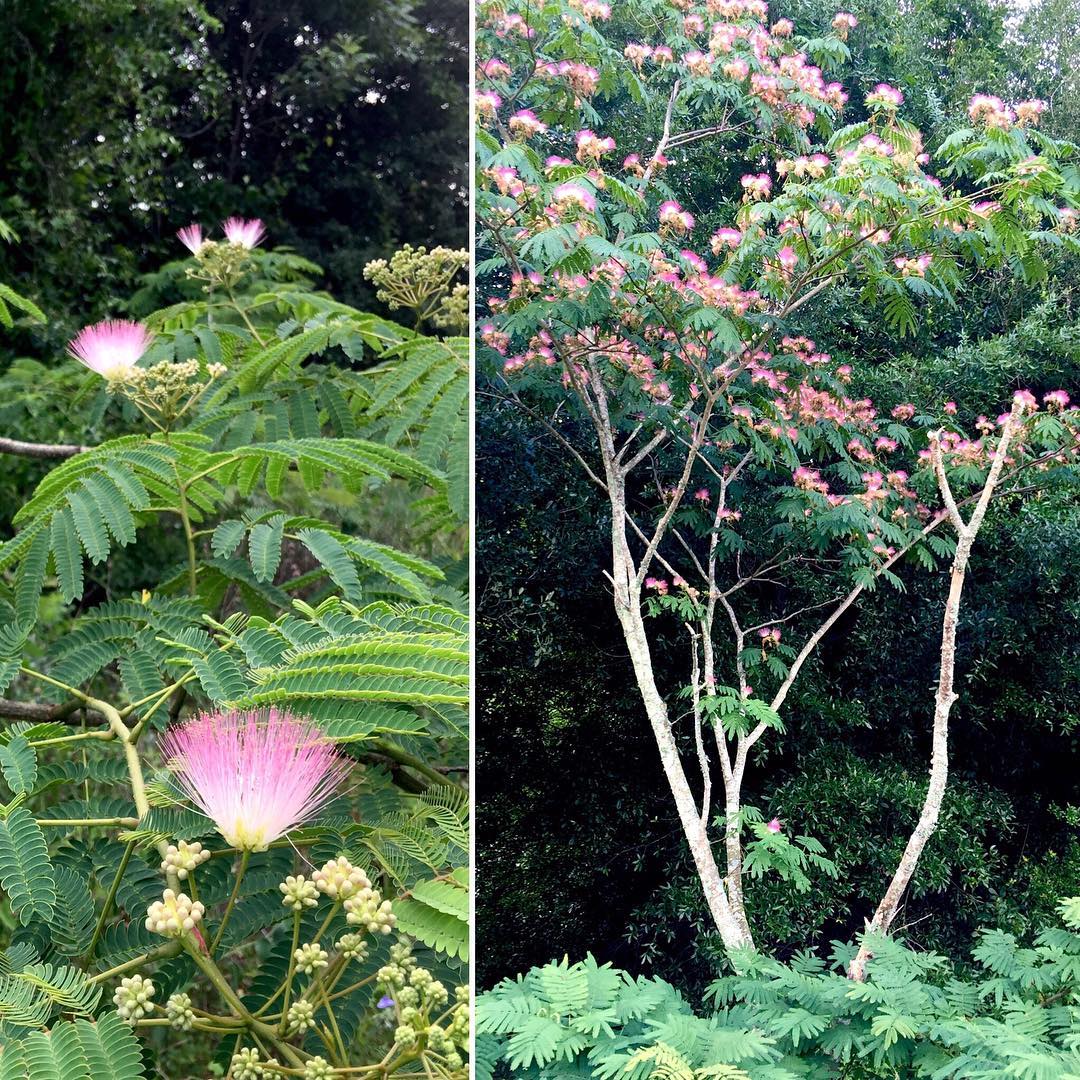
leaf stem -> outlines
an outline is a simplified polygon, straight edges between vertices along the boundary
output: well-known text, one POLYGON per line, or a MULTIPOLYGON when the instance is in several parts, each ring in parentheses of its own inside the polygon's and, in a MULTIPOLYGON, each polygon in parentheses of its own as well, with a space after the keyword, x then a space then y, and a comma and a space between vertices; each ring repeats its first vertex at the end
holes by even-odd
POLYGON ((240 865, 220 924, 209 950, 209 954, 212 958, 222 938, 224 931, 237 899, 241 885, 249 863, 251 853, 249 849, 243 849, 241 856, 240 865))
POLYGON ((110 913, 122 879, 136 846, 136 841, 130 841, 126 846, 120 863, 105 900, 87 951, 88 960, 92 959, 104 931, 105 922, 110 913))

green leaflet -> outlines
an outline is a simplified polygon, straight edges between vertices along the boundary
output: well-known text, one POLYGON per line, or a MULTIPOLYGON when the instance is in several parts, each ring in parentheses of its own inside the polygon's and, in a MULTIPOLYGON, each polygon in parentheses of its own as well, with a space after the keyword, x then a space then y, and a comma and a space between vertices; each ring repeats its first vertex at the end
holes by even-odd
POLYGON ((144 1080, 145 1075, 138 1041, 132 1029, 113 1012, 108 1012, 94 1022, 83 1019, 55 1024, 49 1032, 30 1032, 21 1040, 8 1042, 0 1051, 0 1080, 144 1080))
POLYGON ((13 910, 25 926, 35 915, 48 919, 52 915, 56 901, 56 882, 43 835, 32 814, 24 807, 18 807, 0 822, 0 885, 8 896, 13 910))
POLYGON ((467 961, 469 957, 468 940, 468 894, 466 890, 452 886, 442 881, 421 882, 412 889, 412 898, 397 902, 394 907, 400 929, 418 938, 430 947, 446 954, 467 961))
POLYGON ((8 787, 13 794, 34 791, 37 779, 37 757, 34 749, 23 735, 17 733, 4 745, 0 745, 0 770, 8 787))
POLYGON ((249 534, 249 560, 253 571, 258 580, 271 583, 276 573, 281 559, 281 548, 284 518, 278 517, 267 523, 253 525, 249 534))

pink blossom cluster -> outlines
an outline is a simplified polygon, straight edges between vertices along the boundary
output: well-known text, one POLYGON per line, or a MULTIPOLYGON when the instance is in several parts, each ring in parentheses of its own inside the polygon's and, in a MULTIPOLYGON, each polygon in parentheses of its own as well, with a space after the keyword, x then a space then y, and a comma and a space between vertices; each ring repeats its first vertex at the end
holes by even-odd
POLYGON ((1007 129, 1015 125, 1036 124, 1048 106, 1044 100, 1032 99, 1020 102, 1014 110, 1008 107, 1000 97, 980 93, 972 96, 968 106, 968 115, 974 122, 982 123, 991 128, 1007 129))
POLYGON ((778 175, 783 176, 790 174, 799 179, 808 177, 817 179, 824 176, 830 165, 830 158, 825 153, 816 153, 812 155, 801 155, 793 159, 781 159, 776 162, 776 168, 778 175))
POLYGON ((578 97, 589 98, 595 93, 599 83, 600 74, 598 70, 586 64, 564 60, 564 61, 542 64, 537 67, 538 74, 549 79, 565 79, 578 97))
POLYGON ((902 92, 886 83, 879 83, 864 98, 865 104, 872 109, 887 111, 895 111, 902 105, 904 98, 902 92))
POLYGON ((853 14, 845 12, 839 12, 834 17, 831 24, 834 31, 841 40, 846 40, 849 34, 858 24, 858 20, 853 14))
POLYGON ((611 18, 611 6, 603 0, 568 0, 569 6, 580 12, 588 22, 596 20, 605 21, 611 18))
POLYGON ((659 211, 659 220, 662 227, 679 234, 684 234, 694 227, 695 221, 693 215, 683 209, 678 202, 670 200, 661 204, 659 211))
POLYGON ((590 130, 585 129, 577 132, 575 136, 575 142, 577 150, 576 155, 578 160, 583 163, 591 160, 598 162, 603 154, 615 151, 615 140, 610 137, 602 138, 590 130))
POLYGON ((903 277, 913 277, 924 278, 933 260, 932 255, 925 253, 915 257, 898 256, 892 261, 903 277))
POLYGON ((547 131, 547 125, 539 119, 533 111, 529 109, 517 110, 509 119, 508 126, 511 133, 523 139, 527 139, 547 131))

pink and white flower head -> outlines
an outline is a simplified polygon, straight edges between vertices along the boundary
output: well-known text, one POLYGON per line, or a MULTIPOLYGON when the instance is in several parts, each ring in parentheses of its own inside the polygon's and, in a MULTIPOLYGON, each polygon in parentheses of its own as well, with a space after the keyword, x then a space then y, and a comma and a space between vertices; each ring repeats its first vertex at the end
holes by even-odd
POLYGON ((904 98, 902 92, 888 84, 880 83, 865 97, 865 104, 873 109, 894 111, 902 105, 904 98))
POLYGON ((1014 409, 1022 415, 1036 412, 1039 406, 1036 397, 1030 391, 1021 389, 1015 392, 1013 398, 1013 403, 1014 409))
POLYGON ((230 217, 223 223, 223 229, 227 240, 246 249, 252 249, 261 242, 265 234, 265 227, 261 219, 253 219, 247 220, 237 217, 230 217))
POLYGON ((125 379, 151 344, 152 336, 148 329, 140 323, 128 320, 106 320, 84 328, 68 345, 68 352, 91 370, 112 382, 120 382, 125 379))
POLYGON ((714 255, 720 255, 724 249, 734 250, 738 248, 743 238, 741 230, 731 227, 722 227, 715 232, 710 241, 710 245, 714 255))
POLYGON ((788 246, 783 246, 777 253, 777 258, 781 268, 784 272, 789 273, 797 266, 799 259, 798 255, 792 247, 788 246))
POLYGON ((541 121, 532 110, 522 109, 512 115, 508 122, 509 129, 512 134, 521 138, 526 139, 538 134, 542 134, 547 131, 547 125, 541 121))
POLYGON ((782 832, 782 825, 778 817, 775 817, 767 823, 766 828, 769 833, 778 834, 782 832))
POLYGON ((695 219, 688 211, 684 211, 676 201, 670 200, 661 204, 659 211, 659 220, 661 225, 677 233, 685 233, 694 227, 695 219))
POLYGON ((492 91, 485 91, 476 94, 475 106, 478 117, 482 119, 491 119, 495 117, 498 109, 502 103, 502 99, 499 94, 492 91))
POLYGON ((311 722, 271 708, 268 712, 233 712, 204 714, 166 731, 160 747, 178 782, 193 802, 210 818, 227 843, 245 851, 261 851, 323 809, 349 771, 350 764, 311 722))
POLYGON ((767 198, 771 192, 772 182, 768 174, 762 173, 760 174, 746 174, 741 177, 740 182, 744 192, 744 200, 757 200, 767 198))
POLYGON ((183 245, 194 255, 198 255, 204 244, 205 240, 203 236, 201 225, 194 223, 179 230, 176 235, 183 245))
POLYGON ((712 63, 713 59, 711 55, 703 53, 699 50, 692 50, 683 55, 683 62, 692 74, 700 76, 708 76, 711 72, 712 63))
POLYGON ((1017 120, 1020 124, 1035 124, 1048 107, 1047 102, 1040 99, 1032 99, 1020 102, 1016 105, 1015 112, 1017 120))
POLYGON ((850 31, 858 25, 858 20, 853 14, 845 12, 838 12, 834 17, 831 24, 834 31, 841 40, 846 40, 850 31))
POLYGON ((571 183, 564 183, 556 187, 552 192, 552 200, 555 206, 562 210, 577 208, 587 212, 593 212, 596 208, 596 198, 588 191, 579 185, 571 183))

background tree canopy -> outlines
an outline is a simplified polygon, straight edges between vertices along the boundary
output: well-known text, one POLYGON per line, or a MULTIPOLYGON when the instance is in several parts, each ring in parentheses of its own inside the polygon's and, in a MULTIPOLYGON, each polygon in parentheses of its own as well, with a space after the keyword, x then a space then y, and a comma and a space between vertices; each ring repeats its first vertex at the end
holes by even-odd
MULTIPOLYGON (((673 813, 601 571, 608 542, 601 506, 576 465, 529 417, 483 393, 477 429, 478 538, 478 765, 483 781, 477 822, 479 986, 565 953, 661 974, 683 988, 702 989, 722 955, 673 813)), ((953 778, 939 830, 914 880, 901 931, 914 945, 966 956, 981 925, 1020 931, 1051 920, 1058 897, 1074 891, 1079 864, 1076 724, 1080 706, 1079 508, 1034 502, 993 516, 973 565, 957 663, 964 684, 953 717, 953 778)), ((775 879, 752 883, 747 902, 766 947, 784 955, 826 943, 870 915, 859 903, 892 870, 923 796, 944 580, 908 593, 883 590, 834 628, 812 676, 800 685, 784 747, 763 759, 763 779, 745 798, 822 841, 840 868, 838 880, 818 880, 806 895, 775 879)), ((994 414, 1018 386, 1080 386, 1080 346, 1074 262, 1063 258, 1044 278, 1026 283, 1005 271, 955 305, 924 309, 916 336, 899 336, 852 292, 834 288, 815 313, 815 339, 854 368, 856 396, 962 402, 964 410, 994 414)), ((844 80, 854 102, 880 81, 904 93, 906 114, 935 146, 949 122, 964 114, 973 92, 1045 97, 1051 104, 1046 129, 1072 141, 1080 137, 1075 58, 1078 46, 1075 5, 1048 0, 1020 14, 991 3, 874 0, 849 7, 859 19, 844 80)), ((836 5, 799 2, 770 4, 770 19, 789 16, 801 27, 825 29, 836 5)), ((621 145, 648 146, 655 133, 621 132, 618 100, 597 99, 598 128, 621 145)), ((675 650, 655 661, 671 692, 687 675, 675 650)), ((698 215, 711 210, 716 193, 703 187, 686 208, 698 215)), ((576 444, 587 454, 592 433, 581 430, 576 444)))
POLYGON ((362 277, 363 264, 405 243, 460 245, 467 227, 468 7, 466 0, 174 0, 0 0, 0 215, 20 236, 21 244, 0 244, 0 278, 37 302, 51 318, 48 328, 4 339, 7 355, 60 345, 77 326, 116 311, 114 297, 130 295, 138 275, 179 255, 174 231, 195 219, 211 224, 230 214, 263 217, 275 245, 288 244, 327 270, 327 287, 345 302, 371 309, 375 294, 362 277))

